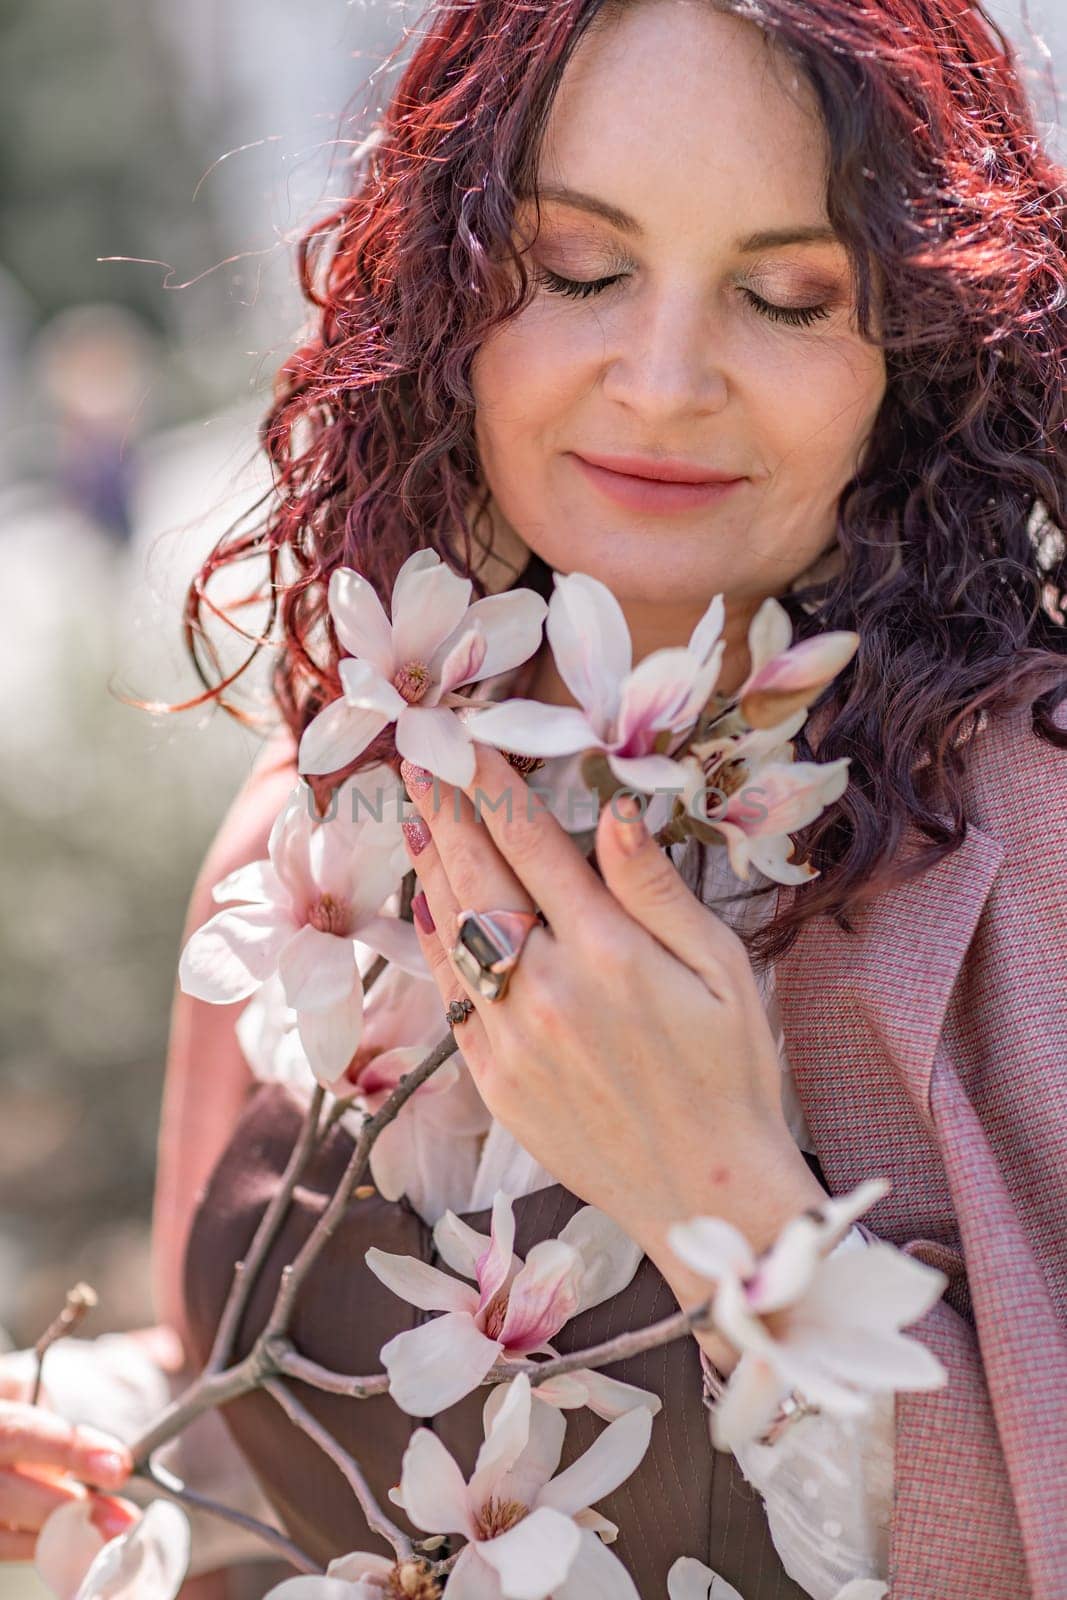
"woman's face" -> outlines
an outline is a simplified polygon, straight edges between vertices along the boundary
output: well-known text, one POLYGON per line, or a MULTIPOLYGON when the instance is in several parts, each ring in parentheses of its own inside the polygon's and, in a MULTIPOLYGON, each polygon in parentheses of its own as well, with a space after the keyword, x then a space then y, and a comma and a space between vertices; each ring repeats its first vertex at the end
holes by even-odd
MULTIPOLYGON (((539 175, 543 222, 526 260, 542 279, 529 306, 491 335, 475 357, 476 443, 490 492, 494 542, 519 539, 559 572, 582 570, 608 583, 651 646, 677 637, 720 590, 740 621, 805 570, 833 539, 837 497, 856 468, 885 390, 885 360, 855 330, 848 258, 836 239, 777 241, 754 236, 825 229, 826 137, 808 88, 768 48, 756 27, 715 12, 704 0, 645 0, 586 35, 568 65, 550 114, 539 175), (580 454, 670 459, 744 480, 701 505, 622 505, 576 457, 580 454)), ((520 239, 531 240, 536 226, 532 203, 523 201, 516 219, 520 239)))

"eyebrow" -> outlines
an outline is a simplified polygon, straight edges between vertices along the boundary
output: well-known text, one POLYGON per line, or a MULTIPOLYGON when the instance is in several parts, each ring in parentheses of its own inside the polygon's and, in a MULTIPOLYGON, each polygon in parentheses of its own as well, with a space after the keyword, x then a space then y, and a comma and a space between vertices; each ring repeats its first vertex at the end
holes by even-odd
MULTIPOLYGON (((644 231, 637 220, 621 209, 599 198, 560 185, 541 185, 533 198, 557 203, 598 216, 620 231, 632 235, 641 235, 644 231)), ((736 249, 741 253, 751 253, 793 244, 826 243, 841 243, 839 236, 828 224, 817 224, 760 230, 736 241, 736 249)))

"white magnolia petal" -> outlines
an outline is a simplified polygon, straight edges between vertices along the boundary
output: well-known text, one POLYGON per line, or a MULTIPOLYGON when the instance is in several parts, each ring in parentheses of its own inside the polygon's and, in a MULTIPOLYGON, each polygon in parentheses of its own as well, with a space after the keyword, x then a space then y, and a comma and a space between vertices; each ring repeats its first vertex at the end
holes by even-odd
POLYGON ((373 1592, 365 1583, 356 1584, 338 1577, 311 1575, 284 1580, 266 1593, 263 1600, 378 1600, 382 1592, 380 1588, 373 1592))
POLYGON ((297 1012, 297 1029, 302 1047, 316 1080, 328 1088, 345 1072, 360 1042, 363 1022, 363 993, 361 983, 355 983, 347 997, 333 1006, 321 1010, 297 1012))
POLYGON ((615 1542, 619 1531, 618 1525, 591 1508, 587 1508, 575 1515, 573 1519, 579 1528, 586 1528, 597 1534, 603 1543, 608 1544, 615 1542))
POLYGON ((315 716, 303 732, 298 749, 298 769, 301 774, 316 775, 330 774, 348 766, 372 741, 391 720, 374 711, 359 710, 349 705, 342 695, 332 701, 315 716))
POLYGON ((668 1600, 744 1600, 738 1591, 724 1579, 703 1563, 693 1557, 679 1557, 672 1565, 668 1573, 668 1600))
POLYGON ((574 707, 550 705, 530 699, 514 698, 491 706, 469 717, 466 725, 474 740, 501 749, 535 757, 556 757, 602 747, 602 742, 585 713, 574 707))
POLYGON ((277 964, 287 1005, 298 1011, 325 1010, 345 1000, 360 981, 351 938, 325 932, 307 924, 285 943, 277 964))
POLYGON ((756 1259, 748 1241, 733 1225, 718 1217, 703 1216, 670 1226, 667 1235, 668 1245, 680 1261, 711 1281, 731 1276, 747 1277, 755 1269, 756 1259))
POLYGON ((373 712, 380 715, 384 722, 394 721, 407 703, 394 686, 370 660, 343 658, 337 666, 346 704, 358 712, 373 712))
POLYGON ((690 701, 694 681, 704 679, 701 662, 685 648, 669 647, 655 650, 643 659, 621 684, 615 737, 621 742, 632 742, 637 750, 649 749, 656 731, 683 726, 694 718, 683 714, 690 701))
POLYGON ((863 1251, 837 1252, 822 1264, 809 1300, 829 1305, 843 1293, 853 1297, 847 1302, 854 1311, 849 1319, 870 1327, 905 1326, 922 1318, 943 1294, 948 1281, 944 1273, 917 1260, 885 1241, 873 1241, 863 1251))
POLYGON ((288 891, 269 860, 265 859, 248 863, 234 870, 212 888, 212 899, 219 904, 234 901, 276 903, 287 908, 289 901, 288 891))
POLYGON ((428 1428, 418 1428, 413 1434, 404 1452, 399 1490, 399 1501, 416 1527, 428 1533, 460 1532, 473 1539, 475 1532, 466 1483, 456 1462, 440 1439, 428 1428))
POLYGON ((471 580, 460 577, 439 559, 436 564, 401 571, 394 586, 392 602, 393 658, 397 669, 412 661, 428 664, 438 647, 458 625, 466 612, 473 586, 471 580))
MULTIPOLYGON (((469 606, 462 623, 463 628, 476 621, 486 637, 486 653, 476 676, 476 681, 482 681, 512 669, 528 659, 541 644, 543 624, 548 609, 545 600, 532 589, 518 588, 478 599, 469 606)), ((453 641, 447 639, 437 653, 440 658, 453 641)))
POLYGON ((687 775, 681 764, 664 755, 654 754, 637 757, 621 757, 609 751, 607 757, 610 768, 623 784, 638 793, 651 794, 659 790, 681 794, 685 787, 687 775))
POLYGON ((799 884, 808 881, 819 873, 808 863, 794 863, 792 859, 796 848, 788 835, 778 836, 762 836, 746 840, 747 859, 765 876, 783 885, 799 884))
POLYGON ((376 1554, 357 1551, 333 1559, 329 1563, 326 1570, 327 1577, 347 1579, 351 1582, 370 1575, 385 1576, 390 1573, 395 1565, 395 1561, 376 1554))
MULTIPOLYGON (((947 1371, 935 1354, 917 1340, 896 1331, 874 1331, 867 1327, 827 1327, 821 1324, 803 1340, 791 1339, 786 1346, 797 1360, 807 1362, 834 1381, 872 1393, 894 1390, 922 1390, 942 1387, 948 1380, 947 1371)), ((817 1391, 809 1379, 812 1399, 817 1391)))
POLYGON ((435 1249, 453 1270, 472 1280, 476 1279, 476 1262, 490 1247, 491 1241, 489 1237, 474 1230, 453 1211, 447 1210, 434 1227, 433 1234, 435 1249))
POLYGON ((430 707, 407 706, 397 721, 396 744, 400 755, 409 761, 424 768, 456 787, 464 787, 472 781, 475 768, 475 754, 469 730, 454 712, 445 707, 430 707))
POLYGON ((482 1561, 479 1554, 480 1544, 472 1543, 463 1547, 456 1565, 448 1577, 447 1586, 449 1600, 502 1600, 502 1592, 498 1575, 491 1567, 482 1561))
POLYGON ((104 1536, 91 1522, 92 1504, 88 1498, 63 1503, 48 1514, 40 1528, 34 1552, 34 1567, 43 1584, 60 1600, 71 1600, 97 1555, 107 1542, 104 1536))
POLYGON ((93 1561, 76 1595, 76 1600, 176 1600, 189 1568, 192 1540, 189 1519, 182 1507, 172 1501, 159 1499, 151 1502, 127 1532, 104 1546, 93 1561))
POLYGON ((473 1288, 442 1272, 431 1264, 413 1257, 386 1252, 377 1247, 370 1247, 365 1253, 366 1265, 384 1285, 406 1302, 423 1310, 464 1312, 472 1316, 477 1306, 477 1294, 473 1288))
POLYGON ((544 1488, 538 1498, 538 1504, 550 1505, 561 1511, 572 1513, 593 1505, 604 1496, 612 1492, 632 1474, 646 1453, 651 1436, 653 1417, 648 1409, 642 1406, 629 1411, 611 1423, 582 1455, 544 1488))
POLYGON ((491 1497, 501 1498, 501 1486, 507 1474, 520 1458, 529 1443, 533 1408, 531 1386, 526 1374, 520 1374, 511 1382, 493 1387, 483 1407, 484 1440, 479 1450, 470 1483, 471 1505, 479 1508, 491 1497))
POLYGON ((349 656, 368 659, 386 679, 391 678, 393 670, 392 651, 392 630, 381 601, 374 586, 362 575, 348 567, 338 567, 331 575, 328 588, 328 606, 339 641, 349 656))
POLYGON ((509 1600, 545 1600, 558 1593, 577 1555, 582 1535, 570 1517, 543 1506, 532 1512, 507 1531, 490 1540, 480 1541, 478 1554, 499 1574, 502 1594, 509 1600))
POLYGON ((653 1392, 611 1377, 598 1369, 580 1369, 571 1376, 579 1380, 585 1391, 585 1402, 593 1412, 604 1420, 612 1421, 638 1406, 644 1406, 654 1417, 662 1408, 662 1399, 653 1392))
POLYGON ((769 596, 761 605, 750 623, 747 640, 750 657, 750 677, 759 672, 766 663, 789 647, 793 634, 793 628, 788 613, 778 600, 769 596))
POLYGON ((558 1239, 579 1251, 583 1265, 579 1310, 584 1311, 604 1302, 630 1284, 643 1257, 643 1251, 612 1218, 596 1207, 582 1206, 559 1233, 558 1239))
POLYGON ((629 1573, 617 1556, 610 1551, 596 1533, 584 1528, 580 1534, 580 1545, 567 1578, 556 1590, 552 1600, 640 1600, 639 1594, 629 1573))
MULTIPOLYGON (((410 1101, 395 1119, 383 1128, 372 1145, 370 1156, 371 1179, 383 1199, 394 1202, 400 1199, 418 1179, 410 1101)), ((353 1130, 354 1139, 359 1133, 353 1130)))
POLYGON ((246 998, 277 970, 281 956, 298 931, 291 919, 277 907, 269 905, 252 905, 218 912, 189 937, 179 961, 179 983, 183 992, 212 1004, 225 1004, 246 998))
POLYGON ((720 641, 725 619, 724 595, 720 593, 713 598, 692 631, 687 646, 688 650, 702 662, 706 662, 711 655, 713 649, 720 641))
POLYGON ((745 1351, 730 1375, 725 1391, 711 1411, 711 1435, 716 1448, 726 1450, 750 1443, 763 1435, 773 1419, 781 1400, 788 1394, 791 1385, 771 1364, 745 1351))
POLYGON ((517 1258, 514 1254, 515 1224, 512 1195, 499 1189, 494 1196, 491 1217, 491 1234, 489 1247, 476 1266, 480 1295, 480 1304, 483 1309, 498 1291, 515 1275, 517 1258))
POLYGON ((873 1579, 855 1579, 850 1581, 837 1593, 833 1600, 884 1600, 888 1595, 888 1587, 884 1581, 873 1579))
POLYGON ((579 1305, 583 1263, 576 1249, 558 1239, 545 1239, 534 1245, 523 1266, 513 1279, 508 1292, 508 1304, 500 1334, 503 1345, 509 1353, 525 1355, 540 1348, 575 1315, 579 1305))
POLYGON ((362 921, 356 930, 359 941, 386 958, 397 968, 412 977, 427 978, 431 976, 427 962, 412 924, 399 918, 375 915, 362 921))
POLYGON ((466 1312, 450 1312, 417 1327, 397 1334, 381 1348, 381 1358, 390 1378, 389 1394, 403 1411, 417 1417, 433 1417, 476 1389, 501 1353, 501 1342, 488 1339, 477 1327, 472 1315, 466 1312))
POLYGON ((605 584, 583 572, 565 575, 556 572, 545 630, 559 674, 578 702, 589 715, 596 729, 606 736, 618 702, 618 688, 632 667, 632 645, 628 626, 617 598, 605 584))
POLYGON ((751 836, 794 832, 817 818, 825 807, 842 794, 847 786, 850 757, 827 763, 803 762, 768 762, 756 768, 748 782, 729 799, 721 818, 740 827, 751 836))
MULTIPOLYGON (((498 1498, 512 1499, 531 1507, 544 1486, 558 1469, 566 1432, 566 1419, 558 1408, 537 1398, 538 1391, 531 1388, 531 1404, 526 1419, 527 1437, 519 1453, 503 1471, 495 1474, 495 1492, 498 1498)), ((492 1393, 483 1410, 483 1419, 488 1433, 500 1408, 497 1398, 499 1386, 492 1393)), ((480 1471, 471 1479, 472 1495, 476 1487, 484 1489, 483 1477, 480 1471)))
POLYGON ((405 586, 412 580, 417 573, 437 567, 441 561, 440 554, 427 546, 413 552, 399 568, 393 583, 390 600, 390 611, 394 618, 401 600, 405 586))

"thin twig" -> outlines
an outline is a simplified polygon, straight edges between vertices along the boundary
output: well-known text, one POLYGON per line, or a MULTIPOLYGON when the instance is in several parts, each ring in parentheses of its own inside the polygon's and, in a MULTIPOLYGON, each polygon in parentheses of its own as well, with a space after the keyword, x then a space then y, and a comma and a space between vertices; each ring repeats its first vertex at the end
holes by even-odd
POLYGON ((167 1496, 193 1509, 200 1510, 246 1530, 263 1540, 265 1544, 303 1573, 321 1576, 323 1570, 310 1556, 278 1530, 245 1513, 217 1502, 184 1484, 178 1477, 159 1464, 153 1463, 147 1465, 133 1475, 131 1481, 139 1479, 151 1484, 167 1496))
POLYGON ((97 1295, 89 1284, 80 1281, 67 1292, 65 1306, 36 1342, 34 1347, 36 1359, 35 1375, 30 1398, 30 1405, 37 1405, 41 1385, 44 1356, 51 1345, 72 1332, 90 1310, 97 1306, 97 1295))
POLYGON ((335 1464, 342 1473, 355 1494, 370 1528, 392 1544, 398 1561, 413 1558, 412 1541, 381 1509, 358 1465, 325 1428, 279 1380, 270 1378, 262 1386, 281 1407, 292 1422, 308 1435, 335 1464))

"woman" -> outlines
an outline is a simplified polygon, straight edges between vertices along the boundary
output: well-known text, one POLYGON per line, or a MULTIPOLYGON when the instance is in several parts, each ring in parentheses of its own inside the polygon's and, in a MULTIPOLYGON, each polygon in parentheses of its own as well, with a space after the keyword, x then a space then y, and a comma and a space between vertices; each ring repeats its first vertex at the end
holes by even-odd
MULTIPOLYGON (((946 1271, 947 1295, 913 1330, 948 1367, 947 1389, 907 1395, 850 1442, 810 1417, 794 1427, 789 1469, 761 1477, 708 1448, 695 1340, 672 1345, 654 1384, 665 1400, 647 1465, 601 1509, 621 1525, 617 1548, 644 1596, 660 1595, 677 1554, 704 1559, 750 1599, 835 1592, 849 1577, 885 1577, 900 1600, 1067 1595, 1064 1279, 1064 1023, 1062 862, 1065 848, 1064 252, 1062 175, 1041 150, 1005 42, 980 8, 942 0, 879 0, 862 8, 821 0, 480 1, 432 8, 349 203, 309 239, 301 259, 319 330, 288 364, 265 434, 280 486, 265 527, 218 550, 203 575, 249 551, 270 551, 285 643, 275 687, 293 745, 340 690, 337 639, 320 635, 329 573, 344 564, 370 576, 383 597, 410 551, 432 546, 484 593, 581 570, 618 595, 638 659, 681 642, 716 592, 726 596, 725 692, 747 675, 747 625, 768 595, 782 598, 799 636, 843 627, 861 634, 859 654, 817 705, 797 754, 851 759, 849 788, 797 841, 821 874, 806 887, 731 905, 716 853, 676 862, 600 822, 596 876, 563 833, 526 837, 444 820, 416 788, 420 933, 444 1000, 468 993, 476 1007, 457 1032, 489 1111, 550 1178, 518 1201, 520 1254, 586 1200, 613 1215, 646 1250, 639 1276, 615 1307, 630 1326, 693 1300, 696 1287, 664 1244, 664 1224, 681 1211, 726 1215, 760 1248, 789 1214, 871 1175, 889 1174, 894 1188, 865 1218, 871 1233, 946 1271), (548 905, 569 938, 531 937, 505 1002, 491 1007, 465 986, 448 953, 458 906, 548 905), (719 494, 648 486, 668 468, 734 480, 719 494), (844 1460, 853 1477, 828 1515, 825 1499, 844 1460), (781 1092, 777 1061, 789 1064, 797 1103, 781 1092)), ((205 1356, 226 1287, 299 1121, 287 1090, 260 1089, 220 1157, 241 1092, 195 1045, 202 1006, 179 1000, 168 1110, 179 1115, 193 1076, 219 1097, 219 1118, 165 1126, 160 1216, 163 1294, 195 1364, 205 1356), (191 1201, 210 1167, 183 1263, 191 1201)), ((376 1198, 352 1216, 326 1277, 310 1280, 294 1332, 299 1348, 328 1365, 362 1371, 406 1313, 361 1266, 371 1242, 429 1257, 424 1218, 376 1198)), ((320 1555, 376 1546, 342 1488, 263 1394, 229 1405, 225 1418, 293 1535, 320 1555)), ((315 1401, 383 1494, 396 1475, 409 1420, 373 1400, 346 1406, 315 1401)), ((315 1171, 241 1336, 246 1346, 269 1306, 269 1288, 344 1162, 340 1135, 315 1171)), ((570 690, 542 650, 522 692, 564 706, 570 690)), ((243 848, 220 850, 203 884, 262 852, 267 821, 258 809, 243 848)), ((315 764, 326 791, 379 754, 335 748, 315 764)), ((470 1407, 434 1425, 464 1451, 475 1436, 470 1407)))

